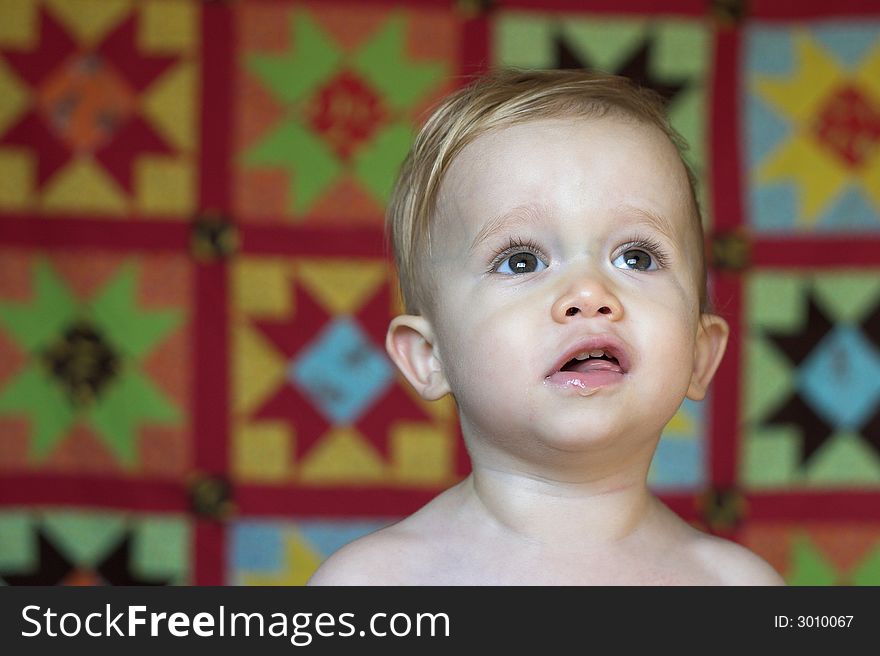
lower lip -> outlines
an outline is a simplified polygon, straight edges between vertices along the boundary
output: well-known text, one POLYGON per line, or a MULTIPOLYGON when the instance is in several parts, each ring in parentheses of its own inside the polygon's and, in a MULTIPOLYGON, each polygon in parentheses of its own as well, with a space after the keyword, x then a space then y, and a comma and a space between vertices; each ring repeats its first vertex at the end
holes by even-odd
POLYGON ((601 388, 621 382, 625 374, 613 371, 602 370, 584 373, 561 371, 555 373, 545 379, 545 383, 557 388, 568 389, 583 396, 588 396, 596 392, 601 388))

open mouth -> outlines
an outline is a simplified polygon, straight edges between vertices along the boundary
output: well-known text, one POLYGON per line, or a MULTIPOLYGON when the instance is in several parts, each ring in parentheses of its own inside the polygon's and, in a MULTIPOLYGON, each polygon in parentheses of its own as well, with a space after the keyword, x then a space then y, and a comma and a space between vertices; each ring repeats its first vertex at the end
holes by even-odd
POLYGON ((630 361, 626 349, 620 340, 610 335, 594 335, 586 338, 574 344, 556 363, 547 375, 551 376, 561 372, 586 373, 593 371, 613 371, 617 373, 624 374, 630 370, 630 361))
POLYGON ((567 351, 547 374, 545 382, 555 387, 573 390, 583 396, 589 396, 604 387, 622 382, 630 368, 629 357, 623 343, 613 335, 594 335, 581 340, 575 344, 567 351))
POLYGON ((614 371, 620 373, 625 373, 618 359, 603 349, 597 349, 590 352, 583 352, 578 354, 569 360, 561 367, 559 371, 568 372, 587 373, 593 371, 614 371))

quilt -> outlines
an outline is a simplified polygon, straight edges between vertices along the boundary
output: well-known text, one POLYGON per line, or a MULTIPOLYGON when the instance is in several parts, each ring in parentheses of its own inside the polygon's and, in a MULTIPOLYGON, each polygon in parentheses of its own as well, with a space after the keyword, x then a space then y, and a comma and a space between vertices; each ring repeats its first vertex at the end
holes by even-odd
POLYGON ((686 157, 697 173, 711 259, 710 288, 717 309, 732 325, 732 338, 708 399, 684 404, 663 433, 648 479, 653 491, 689 523, 747 546, 769 561, 792 585, 879 585, 880 566, 880 6, 869 0, 778 2, 771 0, 229 0, 4 0, 0 8, 0 581, 9 585, 301 585, 332 551, 415 510, 467 474, 469 468, 451 401, 424 403, 401 379, 383 351, 385 328, 401 305, 383 244, 383 212, 397 170, 426 111, 473 74, 500 66, 595 69, 626 75, 663 95, 671 121, 692 146, 686 157))

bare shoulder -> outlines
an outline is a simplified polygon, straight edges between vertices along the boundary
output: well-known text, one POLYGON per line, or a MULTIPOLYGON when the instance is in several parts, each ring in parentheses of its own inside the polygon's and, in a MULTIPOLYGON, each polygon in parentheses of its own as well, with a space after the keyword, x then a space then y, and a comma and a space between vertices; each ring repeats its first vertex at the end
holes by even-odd
POLYGON ((695 540, 694 553, 704 565, 719 581, 720 585, 761 586, 778 586, 785 585, 785 581, 771 565, 752 551, 734 542, 707 534, 702 534, 695 540))
POLYGON ((400 584, 412 552, 412 537, 397 525, 392 525, 347 544, 327 558, 309 580, 307 586, 396 585, 400 584))
POLYGON ((394 524, 352 542, 338 550, 325 561, 309 580, 308 585, 406 585, 426 581, 438 559, 438 548, 441 553, 445 542, 444 529, 448 524, 450 491, 446 491, 413 514, 394 524))

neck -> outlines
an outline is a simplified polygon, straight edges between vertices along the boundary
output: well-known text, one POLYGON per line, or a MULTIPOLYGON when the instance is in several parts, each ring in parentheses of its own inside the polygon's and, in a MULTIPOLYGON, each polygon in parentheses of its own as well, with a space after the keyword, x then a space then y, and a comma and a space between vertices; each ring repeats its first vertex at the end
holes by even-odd
POLYGON ((472 473, 461 487, 474 513, 472 517, 529 547, 557 551, 599 552, 637 544, 642 533, 667 510, 647 488, 647 475, 660 435, 660 430, 592 437, 577 444, 564 444, 540 433, 506 434, 502 437, 481 433, 463 419, 462 426, 472 465, 472 473))
POLYGON ((477 502, 488 515, 507 531, 534 545, 560 547, 564 550, 590 550, 617 545, 632 538, 654 508, 654 499, 644 484, 629 482, 599 481, 579 484, 527 477, 510 472, 484 471, 472 473, 471 484, 477 502))
POLYGON ((609 548, 618 548, 638 541, 640 532, 663 508, 646 487, 649 456, 646 460, 638 459, 627 467, 599 471, 582 468, 559 470, 531 466, 526 468, 519 462, 507 462, 502 466, 484 466, 477 457, 473 462, 473 472, 463 484, 469 492, 474 512, 487 516, 498 529, 530 546, 564 552, 594 552, 609 548))

